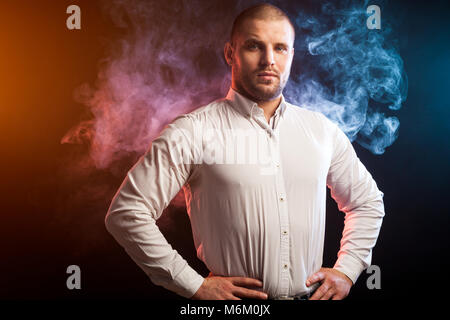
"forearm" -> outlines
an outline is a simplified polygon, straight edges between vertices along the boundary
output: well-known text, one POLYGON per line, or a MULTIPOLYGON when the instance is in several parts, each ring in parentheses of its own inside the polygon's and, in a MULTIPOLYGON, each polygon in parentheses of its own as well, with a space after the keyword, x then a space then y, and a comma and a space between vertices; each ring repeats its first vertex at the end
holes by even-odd
POLYGON ((345 223, 341 241, 341 245, 334 268, 344 273, 355 283, 361 272, 371 264, 372 250, 376 243, 381 226, 384 214, 384 204, 382 199, 383 193, 378 191, 373 199, 369 200, 362 205, 347 212, 345 218, 345 223))

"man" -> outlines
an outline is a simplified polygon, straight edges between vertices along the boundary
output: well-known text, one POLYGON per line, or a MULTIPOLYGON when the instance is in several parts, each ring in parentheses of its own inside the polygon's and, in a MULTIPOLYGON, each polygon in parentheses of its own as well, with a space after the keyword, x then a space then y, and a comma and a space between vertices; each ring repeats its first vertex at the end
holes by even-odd
POLYGON ((376 242, 384 213, 383 194, 357 157, 349 140, 338 127, 321 114, 292 105, 285 101, 282 92, 288 79, 294 52, 294 28, 288 17, 279 9, 271 5, 263 4, 244 10, 235 20, 230 41, 224 46, 225 59, 232 69, 232 84, 227 97, 179 117, 169 124, 130 171, 113 200, 106 218, 106 227, 132 258, 148 275, 153 282, 188 298, 201 299, 239 299, 243 298, 266 299, 344 299, 360 274, 370 263, 372 249, 376 242), (212 273, 204 279, 168 244, 155 223, 180 188, 184 189, 197 254, 212 273), (334 268, 321 268, 324 243, 326 186, 330 187, 332 196, 346 216, 341 247, 334 268), (242 142, 253 141, 242 149, 242 142))

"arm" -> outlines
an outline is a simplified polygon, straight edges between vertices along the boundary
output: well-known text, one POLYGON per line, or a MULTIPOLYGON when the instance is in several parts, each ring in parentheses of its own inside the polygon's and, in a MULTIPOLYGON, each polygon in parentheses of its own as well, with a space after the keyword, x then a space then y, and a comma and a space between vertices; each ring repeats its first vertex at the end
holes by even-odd
POLYGON ((205 279, 189 266, 185 260, 170 246, 156 225, 156 221, 173 198, 188 179, 193 169, 193 164, 198 162, 201 153, 192 142, 194 137, 200 137, 202 133, 195 131, 188 116, 180 116, 166 128, 158 138, 154 140, 149 150, 128 173, 119 190, 114 197, 105 220, 106 228, 122 246, 135 262, 139 265, 155 284, 160 285, 184 297, 196 299, 238 299, 242 297, 260 299, 267 299, 267 294, 248 288, 263 286, 260 280, 243 277, 223 277, 211 275, 205 279))
POLYGON ((345 212, 345 223, 338 258, 333 268, 322 268, 307 279, 307 287, 321 280, 321 285, 310 299, 341 299, 346 297, 362 271, 370 265, 372 249, 375 245, 381 226, 384 213, 383 193, 378 188, 371 175, 360 161, 357 156, 349 139, 336 125, 324 117, 333 131, 333 153, 327 179, 327 185, 330 189, 332 198, 337 202, 339 210, 345 212))
POLYGON ((159 137, 153 141, 149 149, 129 171, 121 186, 113 199, 105 219, 106 228, 142 270, 148 275, 152 282, 185 297, 191 297, 196 292, 205 279, 191 268, 188 264, 166 240, 156 225, 156 221, 173 198, 186 182, 193 168, 194 151, 189 134, 193 132, 192 120, 186 116, 180 116, 165 128, 159 137), (184 162, 180 157, 180 151, 183 152, 184 162))
POLYGON ((339 210, 345 213, 345 222, 338 258, 333 268, 345 274, 354 284, 361 272, 369 266, 371 262, 372 249, 375 245, 381 226, 384 213, 383 193, 379 190, 375 181, 357 156, 349 139, 337 126, 333 124, 335 129, 334 144, 334 151, 331 164, 327 178, 327 184, 331 191, 331 196, 337 202, 339 210))

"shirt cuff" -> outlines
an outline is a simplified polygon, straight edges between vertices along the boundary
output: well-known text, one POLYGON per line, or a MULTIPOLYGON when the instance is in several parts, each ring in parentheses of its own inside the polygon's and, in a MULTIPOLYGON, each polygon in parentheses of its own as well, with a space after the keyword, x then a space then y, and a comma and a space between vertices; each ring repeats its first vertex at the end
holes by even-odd
POLYGON ((191 267, 186 262, 186 264, 182 271, 177 274, 173 281, 171 290, 183 297, 187 298, 191 298, 195 294, 202 284, 205 278, 199 274, 191 267))
POLYGON ((349 254, 341 254, 338 259, 333 268, 343 273, 355 284, 359 276, 365 268, 364 264, 360 262, 360 261, 349 254))

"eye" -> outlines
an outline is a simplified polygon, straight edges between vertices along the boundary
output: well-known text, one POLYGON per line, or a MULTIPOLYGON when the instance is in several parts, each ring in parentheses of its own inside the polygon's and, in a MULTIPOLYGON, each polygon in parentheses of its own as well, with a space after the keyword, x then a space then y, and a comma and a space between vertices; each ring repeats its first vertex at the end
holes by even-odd
POLYGON ((281 52, 285 52, 288 50, 283 46, 277 46, 276 49, 277 51, 281 52))
POLYGON ((259 48, 259 45, 256 43, 252 42, 252 43, 247 44, 246 48, 251 50, 255 50, 259 48))

